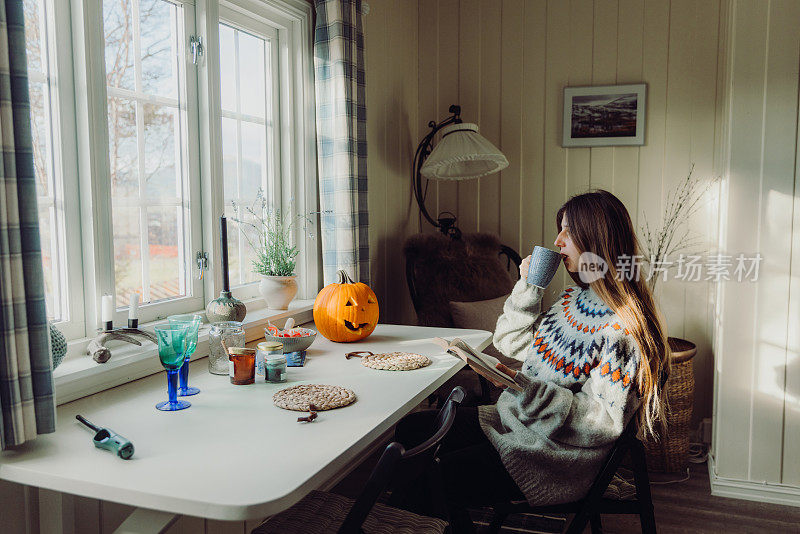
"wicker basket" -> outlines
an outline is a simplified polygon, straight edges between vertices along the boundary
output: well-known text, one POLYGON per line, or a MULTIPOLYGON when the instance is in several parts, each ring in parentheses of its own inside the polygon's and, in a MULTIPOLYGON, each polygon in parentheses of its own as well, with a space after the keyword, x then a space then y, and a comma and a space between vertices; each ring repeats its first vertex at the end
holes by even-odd
POLYGON ((648 469, 652 471, 665 472, 676 472, 684 470, 688 464, 690 420, 692 415, 694 387, 694 381, 692 360, 697 351, 696 345, 689 341, 671 337, 668 339, 672 353, 670 375, 666 384, 669 410, 667 416, 668 432, 666 438, 662 438, 659 442, 648 441, 644 443, 646 451, 648 469))

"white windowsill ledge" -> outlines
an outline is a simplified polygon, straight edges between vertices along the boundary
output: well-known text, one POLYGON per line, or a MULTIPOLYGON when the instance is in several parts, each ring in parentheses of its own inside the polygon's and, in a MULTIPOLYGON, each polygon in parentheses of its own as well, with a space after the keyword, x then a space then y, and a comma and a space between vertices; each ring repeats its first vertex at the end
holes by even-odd
MULTIPOLYGON (((58 405, 86 396, 153 374, 163 371, 157 352, 157 346, 146 340, 142 340, 142 347, 120 342, 113 342, 111 358, 105 363, 99 364, 88 354, 67 358, 53 373, 55 384, 56 401, 58 405)), ((243 321, 247 342, 263 337, 263 328, 269 319, 279 327, 291 316, 297 325, 313 321, 313 299, 291 301, 288 310, 276 310, 265 308, 249 312, 243 321)), ((210 324, 203 324, 199 332, 197 348, 191 359, 196 360, 208 356, 208 340, 210 324)), ((164 320, 141 325, 148 329, 164 320)))

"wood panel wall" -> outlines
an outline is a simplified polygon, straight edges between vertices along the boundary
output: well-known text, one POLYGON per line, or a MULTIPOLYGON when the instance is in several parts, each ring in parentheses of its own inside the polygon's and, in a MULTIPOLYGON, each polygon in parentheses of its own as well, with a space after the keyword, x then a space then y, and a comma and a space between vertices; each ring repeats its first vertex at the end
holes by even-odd
MULTIPOLYGON (((0 481, 0 532, 6 534, 109 534, 114 532, 135 508, 126 505, 64 494, 52 491, 26 487, 15 483, 0 481)), ((254 528, 260 524, 262 520, 240 521, 221 521, 185 516, 181 516, 171 527, 166 530, 165 534, 248 534, 254 528)))
POLYGON ((795 253, 800 246, 800 228, 798 119, 800 88, 800 34, 796 31, 800 16, 800 3, 789 0, 767 2, 738 0, 732 3, 731 28, 731 71, 729 180, 723 242, 728 251, 758 251, 763 255, 757 284, 726 283, 722 290, 716 388, 714 450, 716 474, 723 479, 753 482, 754 492, 770 492, 795 504, 800 503, 800 464, 797 460, 800 443, 800 294, 800 261, 795 253))
POLYGON ((380 321, 384 323, 415 324, 416 318, 405 281, 405 266, 402 253, 403 241, 418 230, 418 210, 412 193, 410 176, 413 156, 418 143, 418 102, 429 100, 430 94, 421 99, 418 94, 418 11, 416 2, 382 0, 370 3, 370 12, 364 19, 367 111, 369 236, 371 285, 378 298, 380 309, 380 321))
MULTIPOLYGON (((555 213, 570 196, 596 187, 610 190, 625 203, 638 229, 645 219, 658 225, 668 192, 685 177, 694 163, 696 175, 709 178, 719 173, 716 162, 722 117, 717 105, 720 1, 670 0, 419 0, 416 15, 408 11, 408 2, 373 0, 366 22, 370 227, 372 281, 382 305, 381 321, 414 324, 415 318, 404 279, 401 244, 410 233, 435 231, 420 217, 410 189, 410 166, 417 143, 428 130, 427 121, 444 119, 450 104, 460 103, 464 121, 478 123, 482 134, 497 145, 509 159, 509 168, 495 175, 461 183, 431 182, 426 204, 432 215, 449 210, 457 215, 459 227, 466 232, 493 232, 525 257, 536 244, 551 246, 556 236, 555 213), (635 83, 648 84, 645 146, 637 147, 561 148, 563 87, 567 86, 635 83)), ((711 350, 714 293, 709 282, 684 282, 671 280, 659 288, 660 305, 666 317, 670 335, 687 338, 699 345, 694 364, 697 386, 694 422, 711 415, 713 360, 711 350)), ((688 226, 706 243, 699 251, 710 252, 717 241, 718 191, 714 189, 688 226)), ((545 303, 572 281, 563 269, 549 289, 545 303)))

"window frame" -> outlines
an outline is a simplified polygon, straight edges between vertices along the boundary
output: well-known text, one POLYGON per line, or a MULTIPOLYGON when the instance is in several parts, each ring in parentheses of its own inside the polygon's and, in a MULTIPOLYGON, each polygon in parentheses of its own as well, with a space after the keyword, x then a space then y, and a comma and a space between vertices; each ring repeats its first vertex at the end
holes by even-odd
MULTIPOLYGON (((278 66, 279 37, 277 28, 246 17, 240 13, 221 6, 219 26, 225 25, 237 32, 246 34, 269 43, 269 66, 274 67, 278 66)), ((260 118, 251 116, 241 112, 240 84, 238 78, 234 85, 238 91, 236 98, 237 111, 226 110, 220 106, 220 124, 226 119, 236 120, 237 183, 241 190, 242 168, 242 122, 259 124, 260 118)), ((271 145, 266 159, 267 171, 274 179, 268 183, 264 194, 268 200, 280 198, 281 179, 280 144, 281 140, 279 135, 267 136, 265 131, 264 139, 271 145), (273 159, 268 159, 271 154, 273 159)), ((280 73, 270 73, 271 86, 269 92, 271 96, 269 105, 265 100, 263 126, 265 130, 269 121, 275 117, 280 117, 280 73)), ((257 282, 238 284, 231 282, 231 289, 235 297, 241 300, 252 299, 259 295, 257 282)), ((228 237, 230 241, 231 232, 239 232, 238 263, 240 269, 248 269, 242 262, 246 256, 245 251, 249 249, 247 242, 241 239, 242 234, 236 225, 228 225, 228 237)), ((241 66, 236 56, 234 63, 237 78, 241 70, 241 66)), ((249 202, 243 202, 237 191, 237 202, 243 207, 250 206, 249 202)), ((280 132, 280 125, 273 124, 273 132, 280 132)), ((225 141, 223 138, 223 160, 224 156, 225 141)), ((236 51, 238 57, 238 39, 236 51)), ((265 70, 267 65, 265 56, 265 70)), ((223 181, 225 180, 223 168, 223 181)))
MULTIPOLYGON (((141 323, 160 319, 172 314, 193 312, 205 307, 205 297, 203 284, 195 274, 197 270, 193 258, 202 248, 202 215, 199 200, 200 195, 199 156, 200 148, 197 132, 197 115, 194 111, 198 105, 196 84, 197 80, 190 58, 189 39, 195 32, 196 16, 194 2, 186 0, 161 0, 180 6, 183 14, 183 25, 177 37, 183 49, 178 54, 183 60, 179 70, 179 76, 183 75, 183 94, 177 94, 178 106, 186 123, 180 126, 186 135, 185 162, 181 162, 181 174, 186 174, 183 186, 184 209, 182 222, 187 236, 182 252, 186 258, 188 280, 186 296, 150 303, 139 303, 138 314, 141 323)), ((114 324, 119 326, 127 323, 129 307, 116 307, 113 316, 114 324)), ((102 105, 107 106, 108 89, 105 85, 105 37, 103 33, 102 43, 103 57, 102 81, 106 98, 102 105)), ((145 142, 138 135, 144 132, 144 127, 139 125, 138 100, 131 100, 137 103, 137 141, 141 150, 145 142)), ((111 285, 102 293, 116 295, 116 283, 112 266, 110 279, 111 285)), ((110 242, 103 242, 104 247, 110 247, 110 254, 113 266, 114 246, 112 229, 110 242)), ((109 201, 113 207, 109 177, 106 181, 109 201)), ((105 147, 108 147, 108 118, 106 113, 105 147)), ((146 221, 140 221, 140 232, 148 231, 146 221)), ((130 92, 123 89, 113 89, 114 94, 130 92)), ((145 165, 137 157, 140 173, 145 165)), ((159 103, 160 97, 152 97, 151 103, 159 103)), ((102 4, 98 8, 102 19, 102 4)), ((110 217, 106 224, 112 226, 110 217)), ((107 169, 110 174, 110 162, 107 169)), ((134 58, 135 64, 140 59, 134 58)))
MULTIPOLYGON (((254 36, 270 43, 269 65, 279 68, 280 35, 277 28, 224 6, 220 6, 219 25, 225 25, 237 31, 254 36)), ((281 149, 280 135, 275 135, 270 139, 264 134, 268 144, 271 140, 271 153, 274 159, 267 161, 268 170, 276 180, 269 184, 265 193, 266 198, 270 200, 279 199, 282 188, 281 149)), ((270 118, 277 118, 278 124, 273 125, 275 132, 281 133, 280 112, 282 103, 280 81, 280 72, 271 74, 271 87, 269 87, 271 98, 268 107, 265 101, 265 112, 264 127, 270 118), (274 112, 272 117, 268 116, 270 111, 274 112)), ((236 111, 225 110, 220 105, 220 126, 225 118, 237 120, 237 182, 242 179, 241 170, 238 166, 242 161, 241 131, 241 121, 251 122, 246 114, 236 111)), ((231 283, 231 289, 234 296, 242 301, 258 297, 258 281, 241 284, 231 283)), ((245 257, 242 250, 247 250, 249 246, 246 241, 239 239, 239 264, 242 269, 242 261, 245 257)), ((237 225, 228 225, 228 236, 230 240, 231 232, 238 231, 237 225)), ((241 69, 237 56, 235 60, 235 69, 241 69)), ((241 104, 237 94, 237 107, 241 104)), ((236 80, 236 88, 241 88, 236 80)), ((244 208, 250 204, 243 204, 244 208)))
MULTIPOLYGON (((274 53, 278 56, 280 92, 280 175, 275 192, 286 207, 293 198, 294 215, 318 211, 312 31, 313 7, 303 0, 167 0, 183 6, 185 28, 183 33, 189 177, 196 182, 187 199, 198 216, 193 218, 189 230, 193 239, 188 259, 195 291, 190 306, 182 299, 139 306, 140 323, 157 320, 175 312, 203 312, 206 303, 216 297, 222 289, 222 276, 217 264, 220 252, 218 215, 223 209, 219 51, 218 24, 237 21, 220 19, 220 9, 224 15, 248 18, 276 28, 279 44, 274 53), (204 51, 198 65, 192 65, 188 39, 193 35, 201 37, 204 51), (209 262, 202 281, 197 280, 199 272, 194 259, 197 251, 207 253, 209 262)), ((69 357, 81 354, 101 323, 101 295, 115 293, 111 192, 109 176, 107 100, 102 2, 95 0, 45 0, 49 37, 55 44, 55 53, 49 55, 56 96, 50 100, 58 104, 57 112, 50 110, 59 136, 60 157, 54 162, 62 174, 65 224, 72 231, 66 232, 67 269, 70 321, 57 324, 70 342, 69 357)), ((300 252, 297 258, 298 299, 314 298, 322 283, 320 238, 317 214, 310 232, 296 232, 295 240, 300 252)), ((254 283, 234 291, 252 311, 265 307, 254 283)), ((123 326, 127 323, 127 307, 114 312, 114 325, 123 326)))
POLYGON ((85 311, 83 296, 82 247, 79 232, 67 232, 66 228, 80 228, 81 224, 79 205, 77 163, 77 147, 75 137, 75 120, 73 66, 71 51, 72 29, 69 23, 56 23, 56 21, 70 21, 69 5, 55 0, 42 0, 43 10, 41 23, 47 33, 47 44, 42 49, 42 62, 46 61, 48 70, 46 84, 49 95, 49 118, 52 141, 52 167, 56 209, 59 224, 63 223, 64 228, 58 230, 58 245, 63 254, 64 265, 56 275, 60 278, 66 303, 65 309, 67 317, 53 323, 69 339, 83 336, 86 330, 85 311))
MULTIPOLYGON (((304 213, 315 213, 313 229, 308 232, 296 231, 294 237, 299 250, 296 271, 299 288, 297 298, 314 298, 322 281, 317 190, 316 138, 312 38, 312 6, 303 0, 197 0, 199 28, 207 51, 219 51, 219 23, 231 23, 247 31, 247 26, 236 22, 248 19, 276 28, 278 39, 280 139, 280 179, 276 185, 276 198, 281 198, 281 207, 292 205, 291 217, 304 213)), ((200 130, 207 138, 203 145, 217 148, 202 157, 201 174, 206 179, 203 189, 204 213, 224 213, 222 174, 220 69, 218 54, 207 53, 198 71, 200 94, 200 130), (213 116, 208 110, 220 110, 213 116)), ((231 290, 234 296, 248 302, 248 309, 259 309, 267 306, 261 298, 255 298, 258 284, 254 282, 231 290)), ((205 250, 210 252, 211 260, 220 256, 219 224, 212 224, 212 228, 205 233, 205 250)), ((219 268, 212 268, 213 276, 208 277, 206 292, 216 296, 222 288, 222 275, 219 268)))
MULTIPOLYGON (((116 295, 114 268, 114 251, 110 173, 106 75, 105 64, 105 41, 102 3, 85 0, 73 0, 72 13, 73 28, 79 28, 73 34, 75 86, 84 90, 76 91, 78 158, 82 220, 92 222, 82 225, 83 261, 83 279, 94 283, 86 284, 85 296, 87 302, 94 301, 94 306, 86 306, 86 324, 101 326, 100 301, 103 294, 116 295)), ((187 0, 166 0, 183 8, 183 28, 179 39, 182 44, 183 94, 178 96, 184 107, 187 161, 183 165, 185 170, 184 197, 191 210, 191 216, 183 218, 188 238, 183 252, 187 257, 190 283, 191 293, 184 297, 139 305, 139 322, 158 320, 171 314, 196 311, 205 305, 204 285, 195 276, 197 270, 193 260, 196 251, 202 249, 202 229, 200 204, 199 150, 196 109, 197 96, 196 79, 188 52, 188 37, 195 33, 195 3, 187 0)), ((116 326, 127 325, 128 307, 114 307, 113 320, 116 326)), ((84 335, 91 337, 93 328, 87 327, 84 335)))

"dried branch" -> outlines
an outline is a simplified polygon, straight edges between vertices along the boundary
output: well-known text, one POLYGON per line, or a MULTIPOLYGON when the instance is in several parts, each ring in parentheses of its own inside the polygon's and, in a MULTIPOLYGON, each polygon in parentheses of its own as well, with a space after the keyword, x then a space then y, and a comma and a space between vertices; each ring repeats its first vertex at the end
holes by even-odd
MULTIPOLYGON (((662 215, 660 228, 656 231, 651 228, 645 214, 643 213, 644 223, 640 230, 643 236, 644 260, 649 264, 656 263, 664 265, 668 257, 701 245, 703 241, 692 236, 690 229, 684 229, 683 233, 678 234, 682 227, 701 207, 700 203, 709 189, 717 182, 719 178, 714 178, 704 183, 694 176, 694 163, 686 178, 682 180, 678 186, 667 194, 665 210, 662 215)), ((654 292, 659 277, 655 276, 649 280, 650 289, 654 292)))

